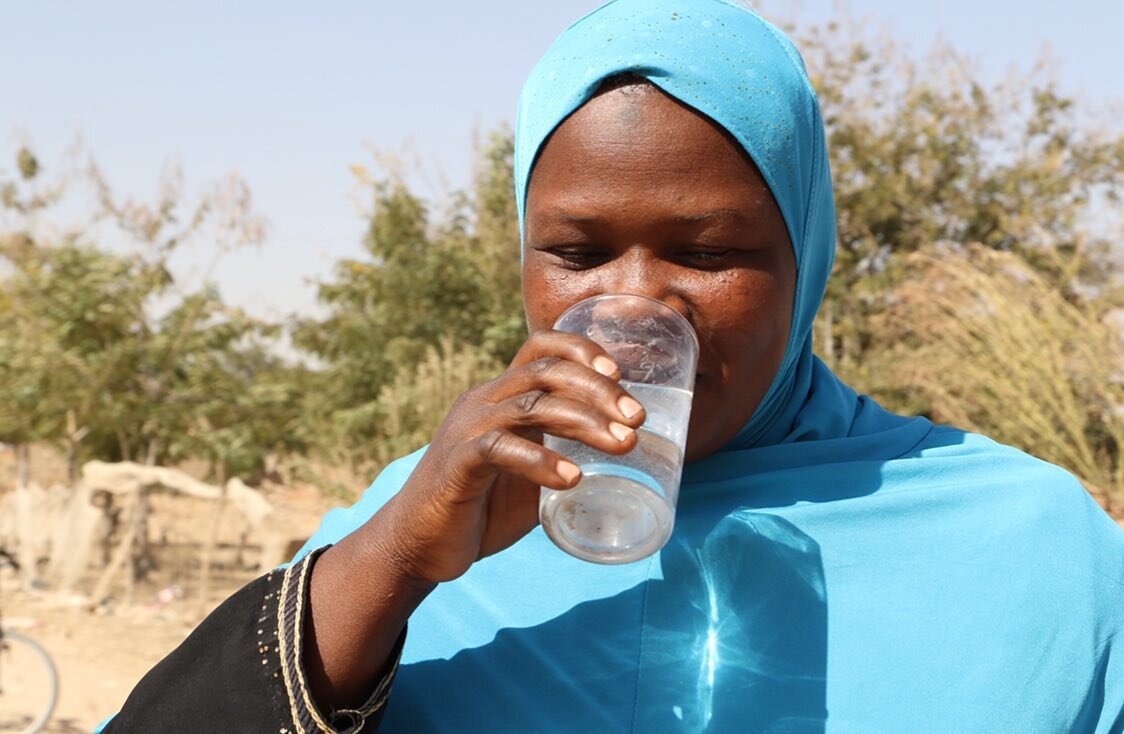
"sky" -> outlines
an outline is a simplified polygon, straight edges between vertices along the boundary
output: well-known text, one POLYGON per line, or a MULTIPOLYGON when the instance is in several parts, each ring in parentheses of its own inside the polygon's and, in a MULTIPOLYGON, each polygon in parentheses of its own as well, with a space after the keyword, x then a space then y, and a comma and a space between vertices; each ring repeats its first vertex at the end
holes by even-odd
MULTIPOLYGON (((36 152, 48 172, 61 165, 64 150, 80 135, 119 192, 151 199, 166 161, 180 161, 192 196, 232 170, 249 182, 256 208, 270 223, 263 246, 226 255, 213 272, 226 299, 259 315, 274 319, 315 309, 315 279, 328 277, 336 259, 360 255, 363 221, 359 208, 362 198, 350 166, 374 166, 373 150, 416 158, 423 173, 411 174, 434 195, 468 184, 475 136, 513 120, 521 82, 540 55, 568 24, 601 3, 597 0, 409 0, 349 0, 323 3, 115 0, 94 3, 0 0, 0 177, 13 173, 13 152, 26 143, 36 152)), ((1124 1, 1074 0, 1063 4, 1041 0, 850 0, 843 6, 850 15, 894 34, 906 48, 921 52, 939 38, 974 59, 985 76, 996 79, 1011 69, 1027 69, 1047 50, 1062 88, 1099 108, 1111 101, 1124 102, 1124 1)), ((766 0, 756 5, 768 17, 803 24, 823 22, 841 12, 835 0, 766 0)), ((203 277, 213 256, 204 246, 186 251, 176 264, 185 282, 203 277)), ((77 220, 85 214, 78 205, 67 214, 77 220)))

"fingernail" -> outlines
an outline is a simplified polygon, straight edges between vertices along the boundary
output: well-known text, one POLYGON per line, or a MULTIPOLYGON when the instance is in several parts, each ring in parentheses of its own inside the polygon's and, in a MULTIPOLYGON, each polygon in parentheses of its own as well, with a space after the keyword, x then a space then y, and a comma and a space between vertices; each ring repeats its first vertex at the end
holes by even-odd
POLYGON ((633 430, 627 426, 616 422, 610 422, 609 429, 613 436, 619 441, 624 442, 633 432, 633 430))
POLYGON ((571 484, 580 476, 581 472, 578 466, 568 461, 560 460, 556 466, 556 473, 568 483, 571 484))
POLYGON ((602 375, 611 376, 617 372, 617 366, 610 358, 603 356, 597 356, 593 361, 593 368, 602 375))
POLYGON ((622 414, 627 418, 631 418, 638 414, 642 409, 642 405, 638 401, 627 395, 620 398, 618 402, 618 406, 622 414))

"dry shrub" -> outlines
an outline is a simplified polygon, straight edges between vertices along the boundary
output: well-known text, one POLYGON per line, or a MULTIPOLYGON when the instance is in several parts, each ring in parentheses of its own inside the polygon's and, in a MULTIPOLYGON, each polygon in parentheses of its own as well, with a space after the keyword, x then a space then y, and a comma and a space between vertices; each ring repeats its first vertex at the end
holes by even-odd
POLYGON ((469 345, 456 345, 450 337, 441 339, 439 347, 428 347, 424 357, 413 369, 400 369, 393 382, 380 389, 378 406, 383 419, 380 438, 375 449, 377 461, 383 465, 428 443, 455 400, 472 387, 495 377, 503 367, 480 348, 469 345))
POLYGON ((1124 465, 1119 454, 1124 443, 1124 362, 1121 331, 1096 299, 1067 299, 1016 255, 976 246, 947 246, 920 251, 908 259, 908 276, 895 290, 887 310, 876 318, 874 331, 885 344, 877 352, 884 363, 878 371, 888 383, 911 392, 935 420, 982 432, 1073 471, 1107 504, 1124 502, 1124 465))

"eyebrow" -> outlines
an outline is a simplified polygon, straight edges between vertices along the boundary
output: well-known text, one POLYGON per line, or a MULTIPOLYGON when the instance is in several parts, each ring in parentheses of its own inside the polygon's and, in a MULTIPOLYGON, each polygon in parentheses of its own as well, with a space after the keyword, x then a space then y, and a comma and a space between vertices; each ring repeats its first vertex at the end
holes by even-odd
POLYGON ((738 210, 730 208, 721 208, 697 214, 687 214, 677 215, 670 217, 671 220, 687 224, 705 223, 724 220, 734 220, 742 222, 748 218, 738 210))

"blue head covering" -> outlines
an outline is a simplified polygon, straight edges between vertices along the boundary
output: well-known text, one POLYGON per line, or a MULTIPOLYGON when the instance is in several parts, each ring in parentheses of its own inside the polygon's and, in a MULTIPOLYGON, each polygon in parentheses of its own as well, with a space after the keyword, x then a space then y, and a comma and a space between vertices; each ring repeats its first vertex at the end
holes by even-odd
POLYGON ((791 330, 783 364, 753 417, 731 443, 740 447, 780 443, 799 429, 793 425, 813 380, 812 327, 832 267, 835 244, 835 212, 820 110, 799 54, 786 37, 752 11, 722 0, 703 2, 612 2, 582 19, 561 36, 527 79, 520 103, 516 130, 515 185, 521 226, 525 210, 527 186, 537 154, 555 128, 595 93, 604 80, 624 72, 639 76, 720 124, 740 143, 758 167, 782 211, 794 250, 798 273, 791 330))
MULTIPOLYGON (((724 126, 755 161, 783 212, 798 264, 794 317, 785 358, 766 398, 729 448, 685 467, 674 533, 666 549, 639 563, 602 568, 565 556, 537 529, 504 552, 479 561, 461 579, 440 586, 413 614, 397 681, 380 732, 706 732, 797 731, 1119 731, 1124 729, 1124 657, 1113 640, 1124 639, 1124 544, 1120 532, 1067 473, 982 437, 890 414, 846 387, 811 353, 811 327, 833 262, 834 212, 821 118, 800 58, 789 40, 753 12, 725 0, 615 0, 569 27, 533 71, 520 104, 516 151, 516 188, 521 215, 534 158, 550 133, 609 77, 626 72, 638 75, 724 126)), ((420 451, 389 466, 355 506, 330 513, 300 555, 337 540, 364 523, 408 480, 420 451)))

